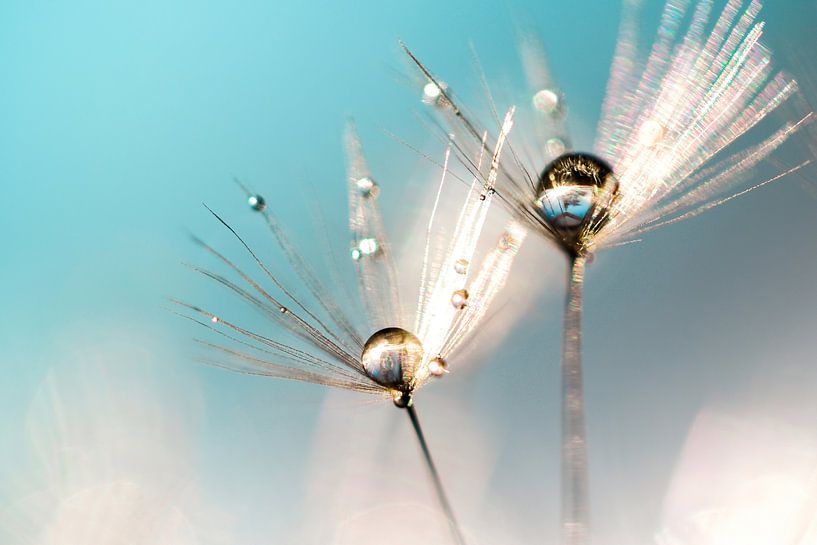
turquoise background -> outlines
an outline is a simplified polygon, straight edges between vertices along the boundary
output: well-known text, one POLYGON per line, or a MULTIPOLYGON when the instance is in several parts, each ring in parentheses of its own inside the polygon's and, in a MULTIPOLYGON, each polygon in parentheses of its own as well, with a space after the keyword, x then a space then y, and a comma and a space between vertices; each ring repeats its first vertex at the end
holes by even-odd
MULTIPOLYGON (((166 295, 202 303, 225 297, 180 264, 202 258, 186 234, 191 230, 222 247, 232 241, 200 205, 204 201, 230 217, 260 245, 265 239, 230 179, 237 175, 259 189, 279 210, 307 258, 319 258, 320 248, 311 242, 304 186, 312 184, 328 225, 342 231, 346 211, 341 133, 347 116, 354 116, 382 188, 388 228, 397 232, 402 219, 415 213, 402 205, 432 189, 421 159, 386 135, 384 128, 422 147, 432 142, 414 114, 422 108, 397 42, 402 38, 466 100, 481 96, 466 44, 472 39, 490 79, 520 82, 514 32, 521 21, 542 36, 554 73, 569 98, 571 125, 578 147, 591 145, 616 35, 619 5, 608 1, 475 3, 467 1, 319 3, 239 2, 5 2, 0 3, 0 302, 3 316, 0 332, 0 508, 43 484, 29 446, 26 415, 36 391, 50 371, 65 373, 91 360, 167 378, 158 395, 184 412, 186 395, 194 397, 200 417, 190 430, 191 473, 208 502, 227 515, 231 543, 279 543, 318 516, 300 502, 311 438, 325 392, 320 387, 245 378, 194 364, 190 325, 168 313, 166 295)), ((643 243, 600 255, 588 273, 585 347, 591 466, 597 535, 647 544, 659 523, 661 500, 690 422, 703 407, 718 407, 739 412, 749 405, 793 425, 813 426, 816 414, 814 354, 817 349, 815 173, 813 169, 697 218, 648 235, 643 243)), ((452 395, 478 423, 497 454, 483 508, 503 504, 520 536, 555 536, 556 512, 559 335, 563 272, 540 261, 561 259, 533 238, 523 250, 529 257, 510 280, 529 284, 534 305, 498 348, 480 352, 487 365, 448 377, 452 395)), ((783 66, 799 77, 815 77, 815 2, 778 1, 766 7, 767 36, 783 66)), ((429 439, 451 435, 446 420, 427 423, 429 439)), ((644 28, 653 29, 661 3, 646 2, 644 28)), ((441 403, 447 388, 435 387, 427 392, 429 408, 441 403)), ((480 514, 472 510, 462 515, 466 526, 477 523, 480 514)), ((453 486, 455 498, 468 496, 468 483, 453 486)))

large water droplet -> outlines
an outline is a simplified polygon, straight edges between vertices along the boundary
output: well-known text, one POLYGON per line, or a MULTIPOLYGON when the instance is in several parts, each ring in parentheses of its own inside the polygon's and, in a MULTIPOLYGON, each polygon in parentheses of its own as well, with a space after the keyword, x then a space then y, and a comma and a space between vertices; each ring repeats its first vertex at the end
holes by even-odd
POLYGON ((420 340, 413 334, 403 329, 391 327, 383 329, 372 335, 365 344, 361 357, 361 363, 367 375, 380 385, 400 391, 405 391, 410 388, 412 379, 423 359, 424 350, 420 340))

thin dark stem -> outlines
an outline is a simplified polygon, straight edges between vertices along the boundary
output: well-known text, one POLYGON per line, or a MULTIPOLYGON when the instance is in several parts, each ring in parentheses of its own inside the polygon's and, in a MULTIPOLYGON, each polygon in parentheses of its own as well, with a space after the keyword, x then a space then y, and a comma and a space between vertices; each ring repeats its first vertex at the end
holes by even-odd
POLYGON ((562 499, 562 533, 563 545, 586 545, 589 541, 589 514, 588 485, 581 347, 581 325, 583 281, 585 265, 585 257, 577 256, 570 259, 568 286, 564 318, 562 370, 562 446, 561 455, 562 477, 561 483, 562 499))
POLYGON ((452 508, 449 502, 421 428, 413 403, 405 408, 408 414, 415 432, 434 486, 439 502, 448 520, 452 535, 457 545, 466 545, 462 532, 457 522, 452 508))

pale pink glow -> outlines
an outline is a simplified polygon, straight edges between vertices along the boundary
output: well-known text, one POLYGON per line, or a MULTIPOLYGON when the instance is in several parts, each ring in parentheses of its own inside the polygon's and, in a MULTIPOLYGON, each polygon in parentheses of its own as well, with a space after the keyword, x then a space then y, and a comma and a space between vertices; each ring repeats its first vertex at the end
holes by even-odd
MULTIPOLYGON (((355 404, 355 397, 344 392, 333 392, 326 400, 314 432, 309 461, 306 465, 306 480, 301 523, 294 525, 299 529, 290 542, 325 543, 333 545, 414 545, 447 545, 451 543, 450 531, 444 514, 437 506, 407 418, 401 411, 384 411, 376 404, 355 404)), ((476 543, 495 543, 479 539, 482 534, 483 510, 499 514, 504 507, 492 503, 489 490, 497 455, 496 449, 466 408, 451 400, 440 398, 424 403, 419 409, 432 446, 437 452, 437 462, 466 536, 476 543), (453 427, 457 429, 456 435, 439 432, 453 427)), ((512 538, 508 543, 520 542, 512 538)))
POLYGON ((177 507, 166 502, 164 497, 152 495, 144 488, 134 483, 125 481, 114 481, 83 489, 62 500, 58 505, 51 521, 47 524, 39 541, 43 545, 74 545, 86 543, 98 545, 195 545, 199 543, 191 524, 177 507))
POLYGON ((190 464, 194 460, 191 430, 196 426, 201 407, 194 383, 185 378, 185 394, 171 393, 174 374, 165 368, 162 380, 153 374, 152 354, 109 332, 107 343, 84 342, 81 349, 65 352, 82 354, 81 361, 71 356, 50 371, 31 403, 26 419, 28 445, 20 445, 29 452, 33 462, 31 471, 17 475, 18 500, 0 510, 0 530, 14 539, 3 545, 201 545, 221 542, 226 532, 221 515, 202 502, 190 464))
POLYGON ((814 529, 809 538, 809 529, 817 518, 817 430, 797 428, 771 418, 735 416, 706 412, 698 416, 692 427, 676 469, 664 504, 663 527, 655 539, 659 545, 814 545, 814 529))

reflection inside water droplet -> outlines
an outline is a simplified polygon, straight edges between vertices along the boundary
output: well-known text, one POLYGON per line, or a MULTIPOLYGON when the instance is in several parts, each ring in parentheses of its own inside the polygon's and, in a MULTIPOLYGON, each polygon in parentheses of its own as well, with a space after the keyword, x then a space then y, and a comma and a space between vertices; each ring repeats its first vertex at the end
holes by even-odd
POLYGON ((411 333, 401 328, 385 328, 372 335, 365 344, 361 357, 361 363, 368 376, 381 385, 399 390, 404 390, 408 388, 423 358, 423 348, 419 339, 411 333))

